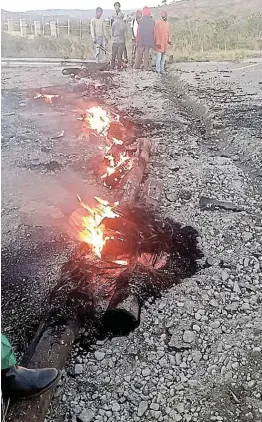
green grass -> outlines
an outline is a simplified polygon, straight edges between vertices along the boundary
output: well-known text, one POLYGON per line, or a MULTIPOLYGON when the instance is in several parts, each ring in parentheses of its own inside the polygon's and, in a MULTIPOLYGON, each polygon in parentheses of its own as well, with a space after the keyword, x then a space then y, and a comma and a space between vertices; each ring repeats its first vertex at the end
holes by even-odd
MULTIPOLYGON (((168 53, 173 54, 175 61, 210 60, 235 60, 250 57, 262 56, 262 16, 258 15, 243 19, 238 19, 234 17, 212 21, 177 22, 170 20, 173 45, 168 53)), ((87 59, 92 57, 92 43, 87 33, 81 40, 75 36, 69 36, 65 35, 55 38, 41 36, 34 38, 22 38, 18 36, 11 36, 2 31, 2 57, 48 57, 52 58, 61 57, 87 59)), ((110 42, 108 48, 110 51, 110 42)), ((128 48, 130 44, 128 41, 128 48)))

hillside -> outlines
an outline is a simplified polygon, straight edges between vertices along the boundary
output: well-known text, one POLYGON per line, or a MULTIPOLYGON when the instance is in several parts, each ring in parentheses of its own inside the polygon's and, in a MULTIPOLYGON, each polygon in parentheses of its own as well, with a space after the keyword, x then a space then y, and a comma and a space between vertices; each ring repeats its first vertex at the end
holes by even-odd
POLYGON ((168 12, 170 17, 183 21, 194 19, 193 20, 215 19, 233 16, 242 17, 249 16, 253 14, 262 13, 262 0, 191 0, 183 0, 179 2, 169 4, 164 7, 168 12))
MULTIPOLYGON (((94 16, 94 9, 90 10, 72 9, 74 10, 66 9, 52 9, 50 10, 31 10, 24 12, 11 12, 3 10, 1 14, 2 16, 2 21, 6 22, 8 18, 9 19, 14 19, 12 20, 17 21, 21 18, 25 19, 26 21, 42 20, 45 22, 49 22, 50 20, 54 20, 59 19, 59 21, 64 21, 70 19, 78 19, 82 18, 85 22, 89 20, 94 16)), ((114 10, 105 9, 103 14, 105 18, 112 16, 114 10)), ((125 13, 132 13, 132 11, 125 11, 125 13)))
MULTIPOLYGON (((262 0, 183 0, 179 2, 173 2, 165 6, 164 8, 168 10, 169 16, 176 20, 182 21, 191 20, 203 20, 207 19, 211 20, 224 17, 235 16, 242 17, 249 16, 255 13, 262 13, 262 0)), ((68 9, 54 9, 50 10, 30 10, 26 12, 11 12, 3 10, 1 15, 2 21, 6 22, 8 18, 17 21, 21 18, 28 20, 42 20, 46 22, 57 18, 61 21, 69 19, 78 19, 82 18, 85 22, 94 16, 94 10, 68 9)), ((104 10, 104 17, 110 17, 114 11, 111 10, 104 10)), ((153 14, 157 16, 162 7, 157 8, 153 8, 153 14)), ((133 12, 133 10, 124 11, 128 14, 133 12)), ((150 6, 150 0, 147 2, 150 6)))

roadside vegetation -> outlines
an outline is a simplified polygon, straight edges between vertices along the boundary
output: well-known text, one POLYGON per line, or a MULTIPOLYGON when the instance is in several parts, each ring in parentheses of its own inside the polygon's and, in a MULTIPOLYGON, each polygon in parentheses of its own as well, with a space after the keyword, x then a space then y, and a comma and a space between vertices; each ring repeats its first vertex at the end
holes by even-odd
MULTIPOLYGON (((262 56, 262 14, 257 14, 244 19, 231 18, 212 21, 200 21, 176 22, 175 19, 170 19, 173 45, 168 53, 173 55, 175 61, 208 60, 235 60, 240 58, 262 56)), ((2 57, 29 57, 76 58, 85 59, 92 58, 92 45, 88 31, 82 37, 62 35, 57 38, 43 36, 33 37, 28 37, 12 36, 2 31, 2 57)), ((110 52, 110 42, 108 48, 110 52)))

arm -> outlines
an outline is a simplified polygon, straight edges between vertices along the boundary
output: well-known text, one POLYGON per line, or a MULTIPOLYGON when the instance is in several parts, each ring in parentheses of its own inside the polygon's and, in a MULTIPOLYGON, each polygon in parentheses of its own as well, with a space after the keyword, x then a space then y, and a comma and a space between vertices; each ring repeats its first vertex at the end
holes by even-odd
POLYGON ((112 36, 113 38, 115 34, 115 30, 116 22, 113 22, 112 27, 112 36))
POLYGON ((128 27, 126 23, 125 24, 124 33, 125 41, 126 43, 128 32, 128 27))
POLYGON ((96 38, 95 29, 95 22, 92 18, 90 27, 91 31, 91 37, 94 42, 96 38))
POLYGON ((161 44, 161 40, 159 28, 158 22, 155 23, 154 32, 154 43, 157 48, 160 48, 161 44))
POLYGON ((172 45, 171 37, 170 30, 170 25, 168 22, 168 44, 171 45, 172 45))
POLYGON ((138 46, 139 42, 139 35, 140 37, 139 25, 138 25, 136 37, 136 43, 138 46))
POLYGON ((104 37, 106 42, 107 42, 107 37, 106 30, 105 21, 103 20, 102 28, 103 34, 104 37))

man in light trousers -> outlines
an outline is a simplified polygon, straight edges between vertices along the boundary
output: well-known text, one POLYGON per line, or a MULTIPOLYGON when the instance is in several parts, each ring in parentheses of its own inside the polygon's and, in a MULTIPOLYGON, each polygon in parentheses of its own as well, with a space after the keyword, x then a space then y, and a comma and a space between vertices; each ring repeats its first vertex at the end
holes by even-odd
POLYGON ((105 61, 105 47, 107 42, 105 24, 103 17, 102 19, 103 10, 101 7, 97 7, 95 16, 91 21, 91 35, 94 45, 95 55, 95 59, 97 63, 104 63, 105 61))
POLYGON ((168 45, 171 45, 170 34, 170 26, 167 20, 167 13, 164 9, 161 13, 161 17, 160 20, 156 21, 154 31, 154 42, 156 54, 156 72, 163 75, 165 72, 165 66, 166 56, 168 45))

